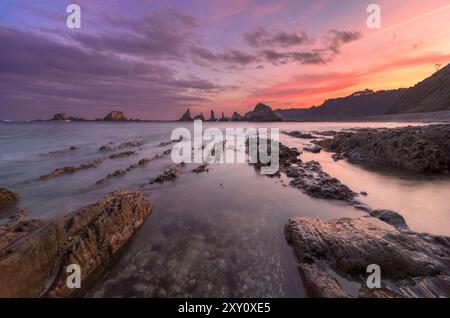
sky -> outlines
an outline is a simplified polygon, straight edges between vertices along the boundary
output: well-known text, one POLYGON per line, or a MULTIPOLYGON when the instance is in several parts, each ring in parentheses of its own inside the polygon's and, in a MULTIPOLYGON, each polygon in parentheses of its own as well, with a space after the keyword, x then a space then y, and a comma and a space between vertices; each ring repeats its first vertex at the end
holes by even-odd
POLYGON ((450 0, 368 0, 279 0, 275 1, 255 0, 137 0, 133 1, 113 0, 42 0, 38 1, 16 0, 0 0, 0 118, 13 120, 46 119, 60 113, 92 119, 103 117, 111 110, 122 110, 130 118, 157 120, 177 119, 189 107, 194 114, 202 112, 209 117, 210 110, 230 115, 235 111, 245 114, 261 101, 274 109, 303 108, 321 104, 327 99, 345 96, 362 89, 385 90, 411 86, 436 72, 435 64, 450 64, 450 0), (81 7, 81 29, 68 29, 66 8, 72 2, 81 7), (366 22, 369 15, 366 10, 369 4, 378 4, 381 9, 381 28, 369 28, 366 22))

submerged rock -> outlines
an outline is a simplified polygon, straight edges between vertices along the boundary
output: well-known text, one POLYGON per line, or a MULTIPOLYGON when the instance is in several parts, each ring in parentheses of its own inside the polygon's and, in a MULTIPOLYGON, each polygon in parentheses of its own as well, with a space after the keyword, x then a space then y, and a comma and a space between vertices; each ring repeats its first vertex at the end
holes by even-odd
POLYGON ((104 152, 109 152, 113 150, 113 148, 109 145, 103 145, 105 146, 101 146, 99 149, 99 151, 104 152))
POLYGON ((67 174, 72 174, 81 170, 83 170, 98 167, 103 161, 104 160, 99 158, 95 160, 90 162, 84 163, 78 166, 70 166, 56 169, 52 172, 50 174, 39 177, 38 180, 43 181, 56 177, 58 177, 67 174))
POLYGON ((357 162, 382 165, 390 167, 424 173, 428 172, 435 173, 447 173, 450 169, 450 124, 443 124, 441 125, 431 125, 419 127, 406 127, 390 129, 361 129, 350 132, 345 132, 337 133, 333 139, 328 139, 315 142, 328 151, 334 152, 338 154, 333 158, 338 160, 344 158, 357 162))
POLYGON ((379 219, 393 226, 397 229, 401 231, 404 230, 409 230, 409 228, 406 223, 405 219, 398 213, 394 211, 388 210, 374 210, 370 212, 370 215, 379 219))
POLYGON ((287 240, 292 246, 299 262, 299 270, 309 291, 317 297, 450 297, 450 270, 448 265, 450 261, 450 238, 439 236, 424 235, 413 233, 404 234, 396 230, 388 230, 377 227, 366 219, 352 219, 346 218, 328 222, 312 217, 298 217, 290 219, 285 228, 285 235, 287 240), (367 273, 367 267, 372 264, 378 264, 381 269, 381 285, 382 289, 370 290, 366 287, 367 273), (356 289, 349 288, 353 285, 356 289))
POLYGON ((209 170, 209 165, 205 163, 200 165, 199 166, 192 170, 192 172, 197 173, 208 172, 209 170))
POLYGON ((8 224, 0 226, 0 279, 0 297, 65 297, 79 295, 92 283, 93 275, 97 276, 99 272, 130 238, 141 225, 146 217, 153 211, 153 207, 142 193, 134 193, 126 191, 116 191, 106 196, 96 203, 69 214, 55 221, 33 220, 27 220, 21 216, 12 220, 8 224), (69 289, 66 285, 66 270, 69 264, 76 264, 80 266, 82 273, 82 289, 69 289))
POLYGON ((0 188, 0 208, 2 208, 13 204, 19 201, 20 197, 18 194, 9 190, 4 188, 0 188))
POLYGON ((145 142, 138 140, 134 140, 136 141, 129 141, 121 143, 118 148, 121 149, 128 148, 132 148, 141 147, 144 143, 145 142))
POLYGON ((134 155, 136 155, 136 152, 132 151, 126 151, 124 152, 116 153, 109 156, 110 159, 113 159, 126 157, 134 155))

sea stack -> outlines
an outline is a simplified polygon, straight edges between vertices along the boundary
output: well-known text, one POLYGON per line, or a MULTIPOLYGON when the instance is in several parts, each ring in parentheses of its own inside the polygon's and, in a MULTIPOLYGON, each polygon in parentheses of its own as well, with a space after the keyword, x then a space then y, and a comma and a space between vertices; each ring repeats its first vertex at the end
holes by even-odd
POLYGON ((191 114, 189 107, 185 113, 184 113, 180 119, 180 121, 191 121, 193 120, 191 114))
POLYGON ((127 121, 127 119, 122 111, 112 111, 106 116, 105 116, 103 120, 106 121, 127 121))
POLYGON ((283 121, 270 107, 262 103, 258 103, 255 107, 253 111, 246 114, 246 118, 248 121, 257 122, 276 122, 283 121))
POLYGON ((233 112, 233 114, 231 118, 231 121, 243 121, 246 119, 238 113, 237 112, 233 112))
POLYGON ((223 111, 222 114, 222 115, 220 119, 218 120, 221 122, 228 122, 229 120, 229 119, 227 116, 226 118, 223 111))
POLYGON ((215 116, 214 111, 211 110, 211 112, 210 119, 207 121, 214 122, 218 120, 215 118, 215 116))
POLYGON ((194 117, 194 120, 198 120, 205 121, 205 119, 202 112, 200 114, 194 117))

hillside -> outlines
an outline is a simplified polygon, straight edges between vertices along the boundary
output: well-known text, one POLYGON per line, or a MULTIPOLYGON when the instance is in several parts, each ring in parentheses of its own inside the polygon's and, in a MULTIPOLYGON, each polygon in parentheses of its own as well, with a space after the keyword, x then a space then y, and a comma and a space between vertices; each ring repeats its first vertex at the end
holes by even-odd
POLYGON ((449 64, 428 78, 419 83, 413 87, 409 88, 405 93, 386 113, 390 114, 417 113, 422 112, 430 112, 450 110, 450 64, 449 64))
POLYGON ((333 120, 357 118, 380 115, 385 114, 403 94, 405 90, 403 89, 389 90, 375 92, 370 90, 366 90, 358 92, 346 97, 327 100, 321 106, 313 107, 306 109, 297 109, 277 110, 276 112, 283 120, 290 121, 314 121, 333 120))

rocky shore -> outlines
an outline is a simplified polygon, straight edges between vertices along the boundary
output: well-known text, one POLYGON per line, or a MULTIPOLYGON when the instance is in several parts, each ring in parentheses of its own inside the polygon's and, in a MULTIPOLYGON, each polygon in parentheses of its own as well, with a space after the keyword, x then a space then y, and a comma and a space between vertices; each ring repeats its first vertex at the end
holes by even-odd
POLYGON ((140 226, 148 215, 153 212, 153 205, 140 193, 134 193, 126 191, 116 191, 106 196, 96 203, 69 214, 62 218, 53 221, 35 220, 30 220, 22 213, 11 219, 9 223, 0 226, 0 297, 66 297, 81 294, 85 288, 89 286, 90 280, 100 272, 140 226), (82 289, 69 289, 66 285, 66 269, 69 264, 78 264, 82 272, 82 289))
POLYGON ((285 228, 285 235, 288 242, 292 246, 299 262, 299 270, 308 289, 313 296, 320 297, 448 297, 450 290, 450 237, 436 236, 411 232, 403 233, 394 229, 386 229, 376 226, 366 218, 352 219, 346 218, 328 222, 312 217, 297 217, 289 220, 285 228), (366 283, 367 275, 367 266, 375 264, 381 267, 381 289, 368 289, 366 283))
POLYGON ((335 134, 334 138, 315 141, 316 144, 322 147, 326 150, 336 154, 332 157, 336 160, 348 159, 349 161, 373 165, 380 165, 405 170, 423 173, 448 173, 450 169, 450 125, 446 124, 440 125, 431 125, 419 127, 415 127, 411 126, 407 127, 390 129, 361 129, 350 132, 340 132, 335 134))

